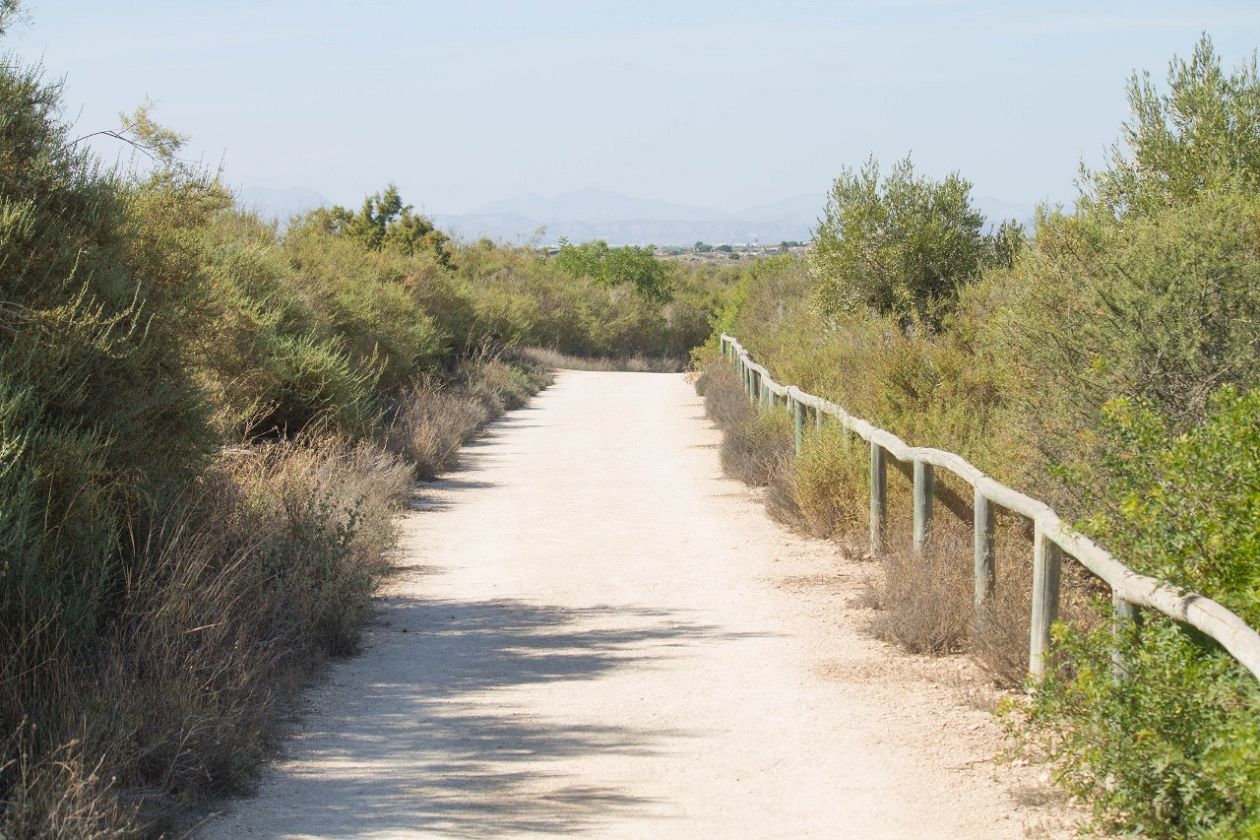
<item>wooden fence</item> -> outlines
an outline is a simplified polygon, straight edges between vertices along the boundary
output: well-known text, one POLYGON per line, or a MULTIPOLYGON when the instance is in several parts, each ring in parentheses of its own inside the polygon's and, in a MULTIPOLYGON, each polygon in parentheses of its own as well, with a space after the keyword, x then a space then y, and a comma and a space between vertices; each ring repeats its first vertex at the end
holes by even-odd
POLYGON ((913 466, 913 546, 921 552, 929 537, 933 513, 935 469, 945 469, 971 486, 974 492, 974 603, 981 608, 993 595, 995 578, 994 555, 994 506, 1028 517, 1034 523, 1032 610, 1029 649, 1030 674, 1038 678, 1044 673, 1052 623, 1058 616, 1061 566, 1064 555, 1076 560, 1111 588, 1117 622, 1136 621, 1138 608, 1150 609, 1195 628, 1212 638, 1260 680, 1260 635, 1234 613, 1206 596, 1184 592, 1162 581, 1136 573, 1088 538, 1069 527, 1045 504, 994 481, 957 454, 939 450, 910 446, 896 436, 852 415, 834 403, 774 381, 767 369, 754 361, 736 339, 723 333, 720 340, 722 356, 732 360, 751 399, 772 408, 781 401, 794 418, 796 453, 800 453, 807 423, 806 411, 812 411, 815 425, 821 428, 824 416, 834 417, 845 429, 870 443, 870 547, 873 555, 881 551, 886 515, 886 473, 888 456, 913 466))

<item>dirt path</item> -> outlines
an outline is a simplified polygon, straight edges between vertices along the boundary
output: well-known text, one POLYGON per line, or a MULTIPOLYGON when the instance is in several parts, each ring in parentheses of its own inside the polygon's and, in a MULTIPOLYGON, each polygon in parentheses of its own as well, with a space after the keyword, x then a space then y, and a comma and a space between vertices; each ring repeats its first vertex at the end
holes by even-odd
POLYGON ((265 773, 259 797, 236 802, 201 834, 208 838, 497 837, 527 835, 712 838, 775 837, 996 838, 1063 835, 1061 815, 1030 803, 1043 795, 1036 768, 1009 768, 990 761, 999 742, 991 715, 957 704, 957 691, 924 675, 941 667, 895 653, 861 633, 864 611, 853 603, 866 566, 845 561, 830 544, 796 538, 771 522, 750 490, 721 476, 715 432, 690 387, 677 375, 572 372, 469 448, 466 469, 427 490, 405 524, 400 574, 391 581, 361 655, 336 665, 328 683, 317 690, 285 761, 265 773))

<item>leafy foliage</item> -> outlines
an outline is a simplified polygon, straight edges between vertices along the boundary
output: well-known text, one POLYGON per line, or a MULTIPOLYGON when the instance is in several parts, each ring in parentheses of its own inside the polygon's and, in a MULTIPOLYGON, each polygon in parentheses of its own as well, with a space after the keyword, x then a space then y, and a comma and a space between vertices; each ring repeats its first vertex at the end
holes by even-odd
MULTIPOLYGON (((1043 218, 1030 251, 1010 272, 993 272, 965 294, 962 315, 971 341, 984 350, 986 365, 1004 369, 1009 426, 1034 445, 1029 454, 1040 473, 1053 466, 1069 470, 1096 457, 1096 431, 1107 401, 1118 396, 1151 402, 1179 428, 1190 428, 1203 420, 1212 392, 1224 385, 1251 386, 1260 383, 1260 263, 1256 257, 1260 231, 1260 203, 1251 195, 1228 188, 1206 195, 1193 205, 1162 208, 1149 217, 1133 215, 1117 220, 1091 213, 1043 218)), ((1047 476, 1038 483, 1066 513, 1083 510, 1072 485, 1047 476)))
POLYGON ((1122 144, 1113 148, 1110 166, 1099 173, 1085 173, 1092 202, 1115 215, 1149 214, 1167 206, 1192 202, 1204 194, 1228 185, 1253 190, 1260 181, 1260 82, 1254 54, 1246 64, 1227 74, 1210 38, 1205 33, 1188 59, 1173 58, 1167 74, 1168 92, 1160 93, 1147 72, 1132 75, 1127 91, 1133 121, 1123 125, 1122 144))
POLYGON ((52 117, 58 94, 33 73, 5 67, 0 78, 0 242, 0 299, 4 300, 0 338, 0 438, 4 443, 2 535, 6 584, 0 596, 0 622, 13 627, 50 615, 66 623, 67 641, 78 644, 110 610, 111 587, 123 561, 118 556, 132 519, 153 500, 171 492, 198 473, 213 445, 206 404, 180 360, 186 357, 173 321, 155 318, 158 300, 168 300, 176 311, 186 302, 181 290, 167 288, 160 267, 141 261, 128 247, 128 207, 125 192, 67 140, 65 128, 52 117))
POLYGON ((430 219, 423 215, 415 213, 412 205, 404 204, 397 187, 391 182, 384 191, 367 197, 358 212, 342 207, 320 208, 312 212, 309 221, 327 232, 351 237, 370 250, 393 249, 407 255, 414 255, 422 251, 430 252, 442 266, 449 266, 448 237, 436 229, 430 219))
MULTIPOLYGON (((1049 739, 1053 752, 1065 760, 1066 779, 1096 800, 1102 813, 1125 815, 1125 823, 1158 837, 1249 837, 1260 829, 1260 691, 1254 678, 1213 642, 1168 620, 1150 618, 1139 628, 1115 634, 1107 627, 1084 636, 1061 630, 1059 636, 1061 670, 1038 689, 1036 715, 1057 737, 1049 739), (1126 678, 1117 680, 1110 666, 1110 650, 1119 645, 1126 678)), ((1121 399, 1109 404, 1104 432, 1107 456, 1091 477, 1096 512, 1083 526, 1142 571, 1220 600, 1254 626, 1260 624, 1260 414, 1260 389, 1245 393, 1225 388, 1213 398, 1206 421, 1186 434, 1177 434, 1159 412, 1121 399)))
POLYGON ((627 246, 612 248, 604 240, 594 240, 576 245, 562 239, 555 261, 560 270, 575 278, 587 277, 607 286, 628 285, 644 298, 652 301, 667 302, 672 296, 670 282, 663 264, 653 256, 654 246, 627 246))
MULTIPOLYGON (((844 169, 834 183, 816 234, 811 264, 819 280, 816 292, 825 312, 851 312, 860 305, 897 318, 905 325, 916 319, 935 326, 957 295, 958 287, 976 277, 991 246, 982 233, 984 218, 970 203, 970 183, 955 173, 939 182, 917 175, 908 157, 896 163, 885 177, 873 157, 859 170, 844 169)), ((1016 240, 1005 230, 995 244, 1007 248, 1016 240)))

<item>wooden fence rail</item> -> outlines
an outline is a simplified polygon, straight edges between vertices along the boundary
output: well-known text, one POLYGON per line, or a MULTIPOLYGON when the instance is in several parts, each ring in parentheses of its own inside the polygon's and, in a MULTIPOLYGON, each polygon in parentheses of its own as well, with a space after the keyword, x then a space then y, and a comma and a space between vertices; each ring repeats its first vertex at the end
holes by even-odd
POLYGON ((1117 620, 1136 621, 1138 607, 1150 609, 1195 628, 1212 638, 1260 680, 1260 635, 1233 612, 1203 595, 1188 593, 1162 581, 1136 573, 1091 540, 1069 527, 1046 504, 996 482, 954 452, 910 446, 893 434, 851 415, 835 403, 776 382, 765 367, 756 363, 735 338, 722 333, 720 341, 722 356, 732 361, 752 400, 774 408, 781 400, 792 414, 797 455, 803 447, 807 409, 815 413, 815 427, 821 427, 824 415, 835 418, 843 428, 870 443, 870 545, 873 555, 881 551, 885 531, 888 456, 913 467, 913 543, 916 551, 924 550, 931 530, 935 493, 935 469, 944 469, 970 485, 974 492, 974 557, 975 601, 978 608, 993 597, 995 575, 993 542, 995 505, 1026 517, 1034 523, 1032 614, 1029 647, 1030 675, 1037 677, 1044 675, 1051 627, 1058 615, 1061 566, 1064 555, 1077 561, 1111 587, 1117 620))

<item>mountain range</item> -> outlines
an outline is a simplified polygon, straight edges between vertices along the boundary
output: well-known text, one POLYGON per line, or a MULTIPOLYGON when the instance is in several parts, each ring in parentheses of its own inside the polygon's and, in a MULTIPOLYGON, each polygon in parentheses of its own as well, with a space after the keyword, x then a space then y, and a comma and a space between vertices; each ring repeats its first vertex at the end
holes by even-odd
MULTIPOLYGON (((471 241, 486 237, 500 242, 553 244, 562 238, 577 242, 600 238, 614 245, 692 245, 699 240, 713 244, 762 243, 809 240, 825 205, 824 195, 800 194, 779 201, 730 212, 705 207, 632 197, 608 190, 585 189, 547 197, 529 192, 460 214, 432 213, 436 226, 460 240, 471 241)), ((303 188, 271 189, 253 187, 239 190, 238 202, 264 216, 284 221, 293 215, 331 203, 315 191, 303 188)), ((1026 222, 1032 217, 1032 206, 982 198, 975 201, 990 219, 1014 218, 1026 222)))

